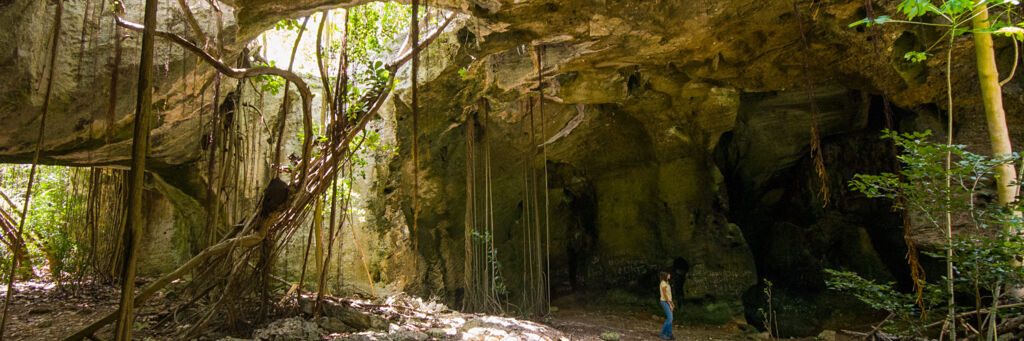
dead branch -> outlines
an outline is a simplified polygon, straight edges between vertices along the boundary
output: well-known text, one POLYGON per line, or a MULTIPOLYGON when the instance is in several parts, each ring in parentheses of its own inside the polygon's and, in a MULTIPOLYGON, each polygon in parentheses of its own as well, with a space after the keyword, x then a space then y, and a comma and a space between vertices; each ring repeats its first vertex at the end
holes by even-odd
MULTIPOLYGON (((982 310, 965 312, 957 315, 958 319, 964 317, 979 313, 983 313, 982 314, 990 312, 990 309, 980 309, 982 310)), ((1024 303, 1015 303, 1011 304, 1000 305, 995 308, 998 309, 1002 309, 1020 307, 1024 307, 1024 303)), ((925 326, 925 328, 929 329, 943 324, 947 320, 942 320, 925 326)))
POLYGON ((17 207, 9 198, 3 191, 0 191, 0 197, 2 197, 12 210, 13 209, 17 210, 17 207))
POLYGON ((863 340, 866 340, 871 337, 876 335, 880 330, 887 322, 894 317, 895 317, 895 313, 890 313, 886 318, 881 321, 878 325, 873 328, 871 332, 867 333, 868 334, 863 337, 863 340))

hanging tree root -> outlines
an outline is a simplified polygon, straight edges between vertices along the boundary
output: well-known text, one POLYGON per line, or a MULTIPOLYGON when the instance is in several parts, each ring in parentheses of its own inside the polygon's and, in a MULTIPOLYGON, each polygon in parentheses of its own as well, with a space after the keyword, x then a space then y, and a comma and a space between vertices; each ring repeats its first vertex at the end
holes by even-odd
POLYGON ((822 207, 826 207, 829 203, 829 193, 827 172, 821 150, 821 145, 818 121, 818 111, 812 78, 810 73, 807 54, 810 49, 807 37, 804 31, 803 18, 797 2, 794 0, 794 10, 800 33, 803 49, 802 68, 805 78, 806 93, 810 107, 809 109, 811 120, 810 135, 811 155, 815 171, 818 176, 820 183, 819 193, 822 199, 822 207))
MULTIPOLYGON (((304 181, 308 173, 308 161, 312 146, 312 130, 311 102, 313 96, 309 87, 301 77, 292 72, 272 67, 232 68, 186 39, 176 34, 163 31, 156 30, 154 35, 167 39, 197 55, 225 76, 238 79, 267 75, 279 76, 290 82, 295 83, 302 97, 303 121, 304 138, 302 157, 300 167, 300 183, 304 181)), ((142 31, 145 26, 126 21, 119 17, 115 16, 118 25, 131 30, 142 31)))
POLYGON ((419 0, 411 0, 411 15, 410 32, 409 37, 412 42, 412 49, 410 55, 412 61, 410 70, 411 94, 412 128, 412 147, 413 169, 413 187, 412 200, 413 224, 410 235, 413 248, 413 271, 416 272, 418 267, 418 242, 417 233, 418 229, 419 205, 418 197, 419 179, 418 138, 419 129, 418 124, 418 95, 419 41, 419 0))
MULTIPOLYGON (((242 249, 247 252, 290 225, 305 209, 308 203, 327 189, 329 182, 325 181, 336 173, 338 162, 346 157, 329 151, 308 164, 304 154, 303 163, 308 165, 313 178, 299 177, 302 191, 289 197, 287 203, 282 205, 274 212, 258 212, 248 219, 238 237, 231 238, 209 247, 172 272, 147 285, 134 299, 134 307, 144 304, 147 299, 164 287, 210 259, 221 261, 224 258, 213 258, 235 249, 242 249)), ((264 67, 245 69, 234 69, 224 64, 190 42, 179 36, 157 30, 155 34, 168 39, 196 54, 220 71, 233 78, 253 77, 259 75, 277 75, 295 83, 304 98, 305 119, 311 120, 308 109, 311 93, 305 82, 293 73, 274 68, 264 67)), ((336 145, 347 145, 368 123, 377 113, 390 94, 390 89, 395 80, 394 76, 398 68, 411 59, 411 53, 407 53, 409 41, 406 41, 397 58, 385 67, 392 76, 383 84, 379 84, 360 99, 362 103, 373 103, 369 108, 357 114, 355 124, 347 125, 336 145)), ((64 339, 66 341, 74 341, 91 338, 94 333, 117 318, 120 310, 116 310, 64 339)), ((435 40, 454 19, 454 14, 450 14, 432 34, 419 45, 420 49, 435 40)), ((126 22, 117 17, 120 26, 135 30, 141 30, 141 25, 126 22)), ((311 131, 311 126, 305 128, 311 131)))
MULTIPOLYGON (((274 161, 275 169, 280 168, 281 160, 280 156, 285 127, 286 120, 282 118, 278 126, 277 136, 275 148, 274 161)), ((306 26, 310 17, 306 16, 303 20, 298 33, 291 52, 287 71, 291 72, 293 68, 296 53, 306 28, 306 26)), ((282 117, 286 113, 289 106, 289 90, 291 83, 290 81, 285 83, 281 111, 280 110, 282 117)), ((298 87, 302 88, 301 86, 297 85, 298 87)))

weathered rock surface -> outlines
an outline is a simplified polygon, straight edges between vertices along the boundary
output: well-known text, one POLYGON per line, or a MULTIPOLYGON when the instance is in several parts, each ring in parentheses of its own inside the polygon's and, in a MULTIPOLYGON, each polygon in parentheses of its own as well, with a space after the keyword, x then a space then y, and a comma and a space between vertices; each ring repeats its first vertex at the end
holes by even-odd
MULTIPOLYGON (((855 319, 834 313, 834 306, 857 307, 856 303, 823 288, 822 268, 851 268, 877 279, 905 281, 899 223, 884 204, 846 191, 846 182, 856 173, 885 171, 891 167, 887 147, 876 138, 886 119, 879 94, 886 93, 896 107, 894 121, 900 130, 932 130, 944 136, 944 113, 954 109, 954 139, 984 153, 988 148, 968 37, 958 38, 954 46, 954 108, 945 107, 944 66, 937 58, 921 65, 903 62, 903 53, 929 45, 937 30, 883 24, 877 37, 846 26, 864 16, 862 0, 803 3, 798 16, 791 1, 442 0, 434 4, 470 15, 426 52, 422 76, 420 131, 411 132, 407 67, 399 71, 402 81, 378 124, 399 153, 375 156, 376 165, 362 189, 377 201, 365 203, 369 227, 378 232, 382 262, 373 274, 399 288, 456 300, 463 285, 468 117, 475 118, 477 172, 482 172, 483 146, 490 146, 494 202, 495 240, 504 281, 514 296, 522 286, 524 228, 538 219, 525 187, 538 188, 538 202, 549 202, 552 287, 556 296, 571 291, 603 295, 612 289, 651 298, 658 270, 672 272, 677 296, 694 308, 734 315, 745 309, 749 319, 764 302, 759 277, 775 281, 783 335, 812 335, 855 319), (828 207, 817 194, 821 185, 809 159, 810 124, 817 121, 832 196, 828 207), (418 229, 412 234, 412 136, 421 142, 418 229), (524 99, 538 96, 536 46, 542 46, 544 110, 529 111, 524 99), (805 57, 819 112, 812 118, 802 70, 805 57), (796 18, 802 17, 811 49, 803 51, 796 18), (481 98, 489 101, 489 115, 477 106, 481 98)), ((123 165, 128 158, 138 39, 128 32, 121 64, 111 68, 115 31, 102 1, 66 1, 65 25, 43 155, 44 162, 79 165, 123 165), (120 74, 113 120, 107 118, 111 71, 120 74)), ((14 25, 0 34, 0 72, 9 77, 0 86, 0 127, 15 127, 0 135, 0 161, 26 162, 33 147, 38 127, 54 4, 44 1, 17 0, 0 3, 0 21, 14 25)), ((201 141, 213 128, 207 123, 214 107, 212 73, 179 48, 158 41, 157 112, 150 163, 158 174, 193 168, 202 158, 201 141)), ((277 20, 366 1, 301 0, 297 1, 236 0, 224 3, 225 60, 234 60, 250 40, 277 20)), ((1024 126, 1021 77, 1004 87, 1009 125, 1024 126)), ((163 5, 161 27, 192 37, 175 5, 163 5)), ((254 103, 257 94, 240 90, 240 101, 257 106, 272 125, 280 103, 254 103)), ((188 185, 201 176, 166 181, 194 199, 202 195, 188 185)), ((997 52, 1001 68, 1009 70, 1013 47, 1000 41, 997 52)), ((216 22, 206 2, 194 2, 193 10, 203 23, 216 22)), ((164 189, 178 213, 195 205, 164 189)), ((257 184, 266 183, 266 163, 255 163, 257 184)), ((127 19, 140 22, 141 11, 134 2, 127 10, 127 19)), ((243 87, 224 79, 222 96, 243 87)), ((272 140, 260 134, 252 146, 265 149, 272 140)), ((894 4, 878 4, 878 13, 894 13, 894 4)))

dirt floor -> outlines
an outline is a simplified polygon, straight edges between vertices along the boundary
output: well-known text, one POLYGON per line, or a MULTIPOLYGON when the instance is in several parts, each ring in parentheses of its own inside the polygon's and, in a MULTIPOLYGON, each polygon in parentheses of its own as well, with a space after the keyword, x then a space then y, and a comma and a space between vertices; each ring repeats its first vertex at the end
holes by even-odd
MULTIPOLYGON (((118 289, 112 286, 88 282, 72 287, 59 288, 54 283, 36 282, 17 282, 15 286, 15 294, 12 299, 5 334, 5 340, 59 340, 73 333, 116 310, 119 298, 118 289)), ((141 330, 134 335, 139 339, 168 339, 165 335, 173 332, 174 328, 167 328, 169 320, 168 300, 159 293, 147 302, 143 308, 139 310, 136 320, 136 328, 141 330), (165 328, 145 328, 160 325, 165 328)), ((112 333, 111 326, 106 326, 95 335, 102 339, 108 339, 112 333)), ((6 286, 0 289, 0 297, 6 298, 6 286)), ((146 281, 140 280, 136 286, 142 287, 146 281)))
MULTIPOLYGON (((5 334, 9 340, 58 340, 98 319, 116 308, 118 297, 116 289, 108 285, 85 284, 75 289, 60 289, 51 283, 21 282, 16 285, 16 290, 10 310, 10 316, 5 334)), ((550 318, 540 321, 560 331, 571 340, 599 340, 602 332, 619 332, 622 341, 637 340, 660 340, 659 333, 663 320, 646 312, 605 309, 564 308, 553 312, 550 318)), ((138 315, 136 338, 142 340, 173 340, 175 327, 170 325, 169 302, 167 298, 158 296, 147 303, 138 315)), ((674 331, 677 340, 758 340, 761 335, 744 331, 736 322, 722 326, 677 326, 674 331)), ((102 339, 110 338, 110 326, 96 335, 102 339)), ((6 297, 5 288, 0 288, 0 297, 6 297)))
MULTIPOLYGON (((557 311, 552 314, 551 325, 557 329, 567 334, 572 340, 599 340, 602 333, 607 332, 615 332, 620 334, 622 341, 641 340, 660 340, 660 335, 663 319, 656 320, 653 316, 647 313, 573 308, 557 311)), ((674 335, 679 341, 696 340, 752 340, 753 335, 747 337, 735 323, 722 326, 675 326, 674 335)))
MULTIPOLYGON (((5 334, 7 340, 57 340, 102 317, 116 308, 118 301, 117 290, 108 285, 85 284, 77 288, 77 292, 71 289, 63 290, 59 289, 52 283, 30 282, 20 282, 15 284, 15 293, 12 299, 5 334)), ((6 298, 6 287, 2 287, 0 293, 6 298)))

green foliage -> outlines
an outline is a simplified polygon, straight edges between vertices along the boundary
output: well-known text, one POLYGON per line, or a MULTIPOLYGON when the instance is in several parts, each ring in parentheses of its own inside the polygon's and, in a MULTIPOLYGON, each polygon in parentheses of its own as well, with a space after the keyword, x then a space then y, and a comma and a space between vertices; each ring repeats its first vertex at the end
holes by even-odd
MULTIPOLYGON (((1019 40, 1024 40, 1024 31, 1020 27, 1024 27, 1024 23, 1013 24, 1004 20, 1005 16, 997 16, 990 19, 991 28, 983 30, 973 30, 969 24, 982 4, 994 8, 1008 8, 1019 5, 1019 0, 945 0, 936 5, 934 0, 903 0, 897 7, 897 11, 905 16, 907 20, 898 20, 885 15, 881 15, 874 18, 866 18, 850 23, 849 27, 864 25, 869 27, 875 24, 898 23, 945 27, 949 29, 948 33, 955 37, 969 32, 980 33, 997 33, 1007 36, 1011 36, 1019 40), (929 15, 939 17, 945 23, 936 23, 932 21, 913 21, 929 15)), ((927 51, 907 53, 904 58, 916 62, 924 61, 927 51)))
POLYGON ((914 51, 910 51, 906 53, 905 52, 904 59, 914 63, 919 63, 925 61, 931 54, 923 52, 914 51))
POLYGON ((1020 27, 1024 25, 1024 24, 1018 24, 1018 26, 1006 26, 995 28, 995 32, 1001 35, 1014 38, 1018 41, 1024 41, 1024 28, 1020 27))
MULTIPOLYGON (((387 153, 395 151, 395 147, 389 143, 384 143, 381 139, 380 131, 372 130, 364 130, 362 135, 356 136, 350 144, 350 149, 355 151, 352 156, 352 161, 354 165, 364 167, 369 165, 369 161, 364 156, 375 153, 387 153)), ((365 173, 360 172, 360 176, 365 179, 365 173)))
POLYGON ((766 299, 768 309, 767 311, 763 308, 757 308, 762 317, 762 323, 770 338, 774 339, 774 338, 778 337, 778 329, 777 325, 778 323, 776 313, 773 307, 773 299, 772 295, 773 291, 773 283, 765 277, 763 280, 765 286, 762 291, 766 299))
POLYGON ((295 19, 286 19, 275 23, 274 28, 275 30, 279 30, 298 31, 301 27, 299 21, 295 19))
MULTIPOLYGON (((957 289, 966 292, 973 292, 979 288, 992 292, 1002 285, 1017 287, 1024 285, 1024 268, 1017 265, 1024 253, 1024 239, 1016 232, 999 231, 995 236, 985 236, 969 235, 959 236, 954 239, 952 261, 957 265, 955 282, 957 289)), ((1013 226, 1021 226, 1021 222, 1015 222, 1013 226)))
POLYGON ((865 18, 852 23, 847 26, 850 27, 854 27, 864 24, 867 28, 875 24, 883 24, 891 21, 891 17, 884 15, 880 16, 873 18, 865 18))
POLYGON ((999 216, 1001 221, 1010 221, 1005 210, 996 203, 982 203, 976 201, 975 196, 985 184, 994 180, 996 167, 1012 162, 1018 158, 1017 154, 991 157, 967 152, 964 145, 947 145, 928 142, 927 138, 931 132, 901 134, 886 130, 882 137, 892 139, 903 152, 898 158, 904 166, 901 174, 883 173, 879 175, 858 174, 850 184, 851 189, 863 193, 869 197, 894 199, 901 193, 906 200, 895 203, 897 209, 907 209, 919 214, 928 223, 936 228, 944 226, 941 220, 947 210, 955 212, 969 212, 976 228, 986 228, 993 222, 989 219, 999 216), (952 155, 952 162, 948 172, 944 165, 947 153, 952 155), (947 175, 951 178, 953 186, 946 188, 947 175))
MULTIPOLYGON (((76 212, 80 212, 84 204, 80 193, 75 193, 75 188, 72 184, 73 173, 71 167, 51 166, 41 166, 37 168, 30 205, 24 226, 23 234, 28 252, 26 265, 36 270, 47 270, 55 282, 62 283, 70 275, 82 269, 78 256, 80 250, 69 227, 73 219, 77 218, 76 212)), ((17 207, 10 207, 4 202, 0 204, 9 213, 17 217, 23 208, 30 169, 30 165, 0 165, 0 190, 7 194, 17 207)), ((10 252, 6 245, 0 244, 0 255, 4 260, 3 277, 8 276, 10 252)))
MULTIPOLYGON (((484 264, 489 267, 493 266, 494 272, 490 280, 494 283, 493 291, 499 297, 504 297, 509 294, 507 284, 506 284, 502 275, 503 267, 498 256, 498 248, 490 249, 486 252, 486 261, 484 264)), ((493 239, 493 235, 486 231, 479 231, 474 229, 470 231, 472 236, 480 245, 489 245, 493 239)))
POLYGON ((897 10, 907 16, 911 20, 928 13, 940 14, 939 8, 932 4, 930 0, 906 0, 898 5, 897 10))
POLYGON ((374 60, 382 59, 383 54, 390 50, 391 46, 407 28, 411 14, 411 7, 393 2, 373 2, 365 5, 350 9, 348 53, 351 60, 356 63, 367 65, 371 64, 374 60))
MULTIPOLYGON (((261 84, 261 90, 265 92, 269 92, 274 95, 277 95, 280 90, 285 84, 285 80, 281 77, 273 75, 257 75, 254 79, 257 83, 261 84)), ((257 63, 256 66, 261 67, 276 67, 275 61, 270 61, 269 64, 257 63)))
MULTIPOLYGON (((1016 286, 1024 285, 1024 269, 1017 265, 1024 253, 1024 238, 1020 234, 1024 221, 1013 213, 1020 208, 1015 203, 1008 207, 1001 206, 998 202, 978 200, 988 185, 996 180, 996 168, 1019 159, 1017 154, 992 157, 967 152, 964 145, 948 145, 928 142, 929 132, 900 134, 886 130, 882 137, 891 139, 902 151, 899 159, 904 167, 899 174, 885 173, 874 175, 857 174, 850 184, 850 188, 872 198, 884 198, 892 200, 895 208, 908 210, 917 220, 937 229, 945 228, 945 216, 947 211, 956 216, 967 216, 973 228, 954 237, 950 244, 934 245, 944 252, 927 253, 936 258, 947 259, 947 251, 952 250, 952 258, 947 260, 953 264, 955 290, 968 295, 979 295, 983 291, 993 293, 1003 285, 1016 286), (951 163, 947 171, 945 164, 947 155, 951 156, 951 163), (951 186, 945 185, 949 178, 951 186)), ((896 291, 891 283, 877 284, 850 272, 827 270, 829 277, 827 283, 830 288, 849 292, 873 308, 890 312, 895 319, 890 331, 903 334, 923 335, 927 324, 932 322, 924 312, 946 305, 951 294, 945 289, 946 277, 940 283, 925 283, 920 305, 916 304, 917 296, 896 291)), ((978 303, 983 297, 976 297, 978 303)))
POLYGON ((829 276, 825 283, 830 289, 848 292, 861 301, 876 309, 892 313, 892 323, 886 326, 885 331, 899 335, 910 335, 921 336, 925 335, 927 325, 933 321, 925 312, 941 305, 945 300, 946 295, 940 285, 932 283, 925 284, 923 292, 923 300, 926 310, 921 309, 916 303, 916 295, 908 293, 901 293, 894 288, 894 283, 879 284, 861 277, 852 272, 825 269, 829 276))

